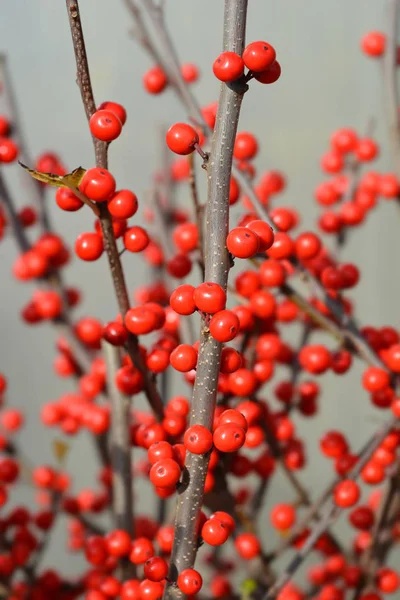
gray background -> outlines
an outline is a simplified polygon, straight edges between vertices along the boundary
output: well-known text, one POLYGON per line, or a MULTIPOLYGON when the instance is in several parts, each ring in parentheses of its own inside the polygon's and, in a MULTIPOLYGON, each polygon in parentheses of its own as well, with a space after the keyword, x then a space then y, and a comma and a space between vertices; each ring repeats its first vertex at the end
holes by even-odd
MULTIPOLYGON (((333 129, 350 125, 362 133, 371 117, 377 117, 376 137, 384 148, 375 167, 387 172, 391 167, 383 112, 380 65, 361 56, 359 40, 366 31, 385 27, 385 4, 376 0, 303 0, 253 0, 249 2, 248 39, 266 39, 276 47, 283 70, 282 78, 275 86, 252 86, 245 99, 240 128, 256 131, 262 148, 257 161, 258 169, 275 168, 286 172, 288 187, 280 202, 300 209, 305 227, 312 227, 318 212, 311 191, 322 178, 318 164, 333 129)), ((71 169, 77 166, 92 167, 93 154, 75 81, 74 62, 65 6, 62 0, 1 0, 0 49, 8 55, 29 146, 35 154, 47 149, 55 149, 71 169)), ((159 98, 148 97, 142 89, 141 77, 151 63, 129 36, 131 20, 121 1, 81 0, 81 11, 97 103, 110 98, 126 105, 129 119, 121 137, 112 147, 110 164, 120 187, 130 187, 143 199, 156 157, 161 153, 158 126, 186 118, 170 91, 159 98)), ((14 281, 9 274, 16 247, 9 238, 0 247, 2 283, 2 308, 0 317, 1 349, 0 369, 9 377, 11 402, 25 409, 28 423, 19 439, 33 462, 48 462, 54 431, 43 431, 37 418, 40 405, 73 388, 71 383, 58 380, 52 370, 55 335, 49 326, 30 328, 22 325, 17 314, 29 296, 31 286, 14 281)), ((387 324, 399 326, 398 298, 398 212, 394 204, 382 202, 361 230, 352 232, 343 257, 360 265, 363 275, 354 297, 360 322, 381 326, 387 324)), ((342 428, 347 432, 356 451, 384 416, 371 408, 367 394, 359 386, 361 369, 358 363, 349 375, 341 379, 326 376, 319 418, 309 423, 298 420, 299 431, 307 435, 311 468, 300 476, 316 491, 329 479, 332 468, 317 453, 317 438, 325 428, 342 428)), ((223 0, 167 0, 167 17, 182 60, 198 63, 203 75, 195 90, 202 104, 218 98, 218 84, 211 74, 211 65, 221 46, 223 0)), ((115 315, 116 307, 104 258, 95 265, 74 261, 67 273, 68 282, 84 289, 84 300, 77 315, 92 314, 107 321, 115 315)), ((76 491, 95 481, 96 473, 93 451, 85 434, 74 439, 68 461, 76 491)), ((86 210, 72 215, 58 210, 50 193, 49 206, 56 225, 71 245, 78 233, 91 226, 92 219, 86 210)), ((24 177, 15 166, 6 169, 20 206, 30 201, 24 177)), ((52 553, 45 558, 49 565, 62 565, 64 572, 73 573, 79 559, 65 560, 62 544, 52 544, 52 553)), ((144 274, 140 261, 131 256, 123 257, 130 285, 144 274)), ((293 494, 279 476, 275 498, 293 500, 293 494)), ((139 496, 140 507, 146 512, 149 492, 144 487, 139 496)), ((16 498, 26 499, 32 492, 23 486, 16 498)))

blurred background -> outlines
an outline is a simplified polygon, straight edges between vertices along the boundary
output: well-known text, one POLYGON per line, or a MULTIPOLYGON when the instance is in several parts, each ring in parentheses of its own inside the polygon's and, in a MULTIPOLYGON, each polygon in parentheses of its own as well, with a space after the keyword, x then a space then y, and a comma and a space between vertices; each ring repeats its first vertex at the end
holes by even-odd
MULTIPOLYGON (((282 78, 272 86, 252 85, 244 100, 240 129, 257 133, 261 147, 256 163, 258 170, 279 169, 287 178, 287 188, 275 203, 295 207, 302 214, 302 229, 314 228, 319 210, 313 197, 313 188, 324 178, 319 169, 319 158, 328 147, 329 135, 340 126, 351 126, 363 135, 371 118, 377 120, 374 134, 381 147, 381 155, 373 168, 387 173, 392 167, 383 108, 380 64, 361 55, 360 38, 368 31, 386 29, 385 3, 374 0, 297 1, 253 0, 249 3, 247 40, 265 39, 274 45, 282 68, 282 78)), ((58 152, 69 169, 94 166, 92 147, 75 78, 75 65, 65 4, 62 0, 1 0, 0 51, 7 55, 29 148, 34 157, 47 149, 58 152)), ((130 34, 132 20, 122 1, 81 0, 81 12, 96 101, 114 100, 125 105, 129 118, 120 139, 110 149, 110 167, 120 187, 133 189, 143 203, 154 169, 162 154, 161 128, 186 117, 170 90, 159 97, 148 97, 142 86, 142 75, 152 64, 130 34)), ((25 410, 27 423, 18 440, 33 463, 52 463, 51 443, 59 434, 42 428, 39 417, 39 406, 73 389, 73 382, 57 379, 52 367, 56 336, 50 326, 26 327, 18 315, 33 289, 12 279, 11 268, 17 249, 9 236, 0 246, 2 292, 0 319, 0 369, 9 379, 9 399, 12 404, 25 410)), ((361 267, 362 280, 351 296, 355 301, 360 324, 399 326, 398 284, 399 216, 396 204, 382 201, 379 209, 369 215, 364 227, 352 231, 342 257, 361 267)), ((358 361, 344 378, 324 376, 319 416, 309 422, 299 417, 296 422, 299 432, 307 437, 309 465, 299 476, 316 494, 330 478, 331 468, 318 452, 318 438, 325 429, 343 428, 356 451, 385 417, 370 405, 369 397, 359 386, 361 367, 358 361)), ((202 72, 194 91, 202 105, 217 99, 219 88, 210 66, 221 49, 223 0, 166 0, 166 15, 182 62, 195 62, 202 72)), ((107 321, 116 315, 116 306, 105 257, 96 263, 84 263, 73 259, 65 274, 68 283, 82 289, 83 301, 75 315, 91 315, 107 321)), ((96 458, 88 437, 83 433, 72 440, 66 468, 73 474, 73 492, 96 483, 96 458)), ((54 191, 48 192, 49 209, 57 229, 71 246, 77 234, 93 226, 90 212, 62 213, 54 203, 54 191)), ((64 525, 61 521, 44 562, 73 575, 81 560, 71 555, 66 562, 64 525)), ((27 177, 17 165, 3 169, 19 206, 30 203, 27 177)), ((140 258, 125 254, 123 262, 131 289, 150 275, 140 258)), ((145 484, 137 492, 138 510, 147 515, 155 500, 145 484)), ((279 474, 270 502, 293 498, 293 493, 279 474)), ((16 501, 28 501, 33 492, 26 484, 15 495, 16 501)), ((191 393, 185 383, 178 383, 177 392, 191 393)), ((186 192, 180 197, 183 207, 191 204, 186 192)), ((262 521, 267 527, 267 506, 262 521)), ((133 220, 140 223, 139 213, 133 220)))

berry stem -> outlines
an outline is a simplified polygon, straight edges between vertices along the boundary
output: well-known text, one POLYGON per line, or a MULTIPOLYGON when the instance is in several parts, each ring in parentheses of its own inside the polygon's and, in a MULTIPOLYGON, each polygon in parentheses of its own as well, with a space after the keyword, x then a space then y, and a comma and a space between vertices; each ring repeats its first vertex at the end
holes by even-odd
MULTIPOLYGON (((223 84, 221 88, 217 115, 208 167, 208 193, 205 220, 205 280, 218 283, 226 292, 230 265, 229 256, 226 246, 226 239, 229 227, 229 206, 230 184, 234 144, 243 96, 235 92, 223 84)), ((175 524, 175 534, 169 576, 172 582, 176 582, 178 574, 185 569, 193 567, 197 553, 198 525, 204 494, 204 486, 210 454, 196 455, 188 452, 185 464, 185 473, 183 490, 178 494, 175 524)), ((200 424, 211 430, 216 399, 222 344, 212 338, 202 319, 196 378, 192 398, 191 425, 200 424)), ((225 0, 223 49, 243 53, 247 10, 247 0, 225 0)), ((164 595, 165 600, 176 600, 183 597, 182 593, 175 585, 167 584, 164 595)))
MULTIPOLYGON (((93 94, 82 26, 80 17, 78 0, 66 0, 68 14, 77 68, 77 82, 79 86, 86 115, 89 121, 96 109, 96 105, 93 94)), ((103 202, 100 206, 100 220, 103 236, 104 245, 108 258, 111 275, 120 312, 123 317, 130 308, 129 298, 124 274, 113 230, 111 217, 106 205, 103 202)), ((141 355, 137 336, 130 334, 127 343, 128 352, 134 365, 140 370, 144 378, 144 390, 150 405, 159 420, 162 420, 164 412, 162 401, 155 384, 146 368, 141 355)), ((108 144, 94 138, 93 139, 97 167, 106 169, 108 165, 108 158, 107 154, 108 144)))

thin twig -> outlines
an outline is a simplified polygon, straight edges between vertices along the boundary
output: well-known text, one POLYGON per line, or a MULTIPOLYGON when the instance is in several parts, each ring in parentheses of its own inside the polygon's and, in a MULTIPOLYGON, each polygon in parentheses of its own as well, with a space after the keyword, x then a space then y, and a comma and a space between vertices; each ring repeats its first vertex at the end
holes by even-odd
MULTIPOLYGON (((221 88, 218 110, 208 169, 208 194, 206 210, 205 259, 205 280, 216 282, 226 290, 230 263, 226 243, 226 238, 229 226, 229 193, 234 143, 243 95, 223 84, 221 88)), ((184 596, 176 585, 177 576, 183 569, 193 566, 197 550, 198 522, 204 494, 204 486, 209 458, 209 454, 197 455, 187 452, 184 480, 178 497, 175 524, 175 534, 170 567, 169 576, 164 595, 165 600, 176 600, 184 596)), ((201 327, 200 344, 195 385, 192 399, 191 424, 200 424, 212 430, 212 426, 216 397, 222 344, 213 339, 204 321, 201 327)), ((224 49, 241 54, 244 48, 247 8, 247 0, 226 0, 224 18, 224 49)))
POLYGON ((199 200, 197 187, 194 154, 194 153, 189 156, 190 173, 189 171, 189 183, 193 205, 194 206, 197 229, 198 230, 199 264, 203 279, 204 279, 204 229, 204 207, 199 200))

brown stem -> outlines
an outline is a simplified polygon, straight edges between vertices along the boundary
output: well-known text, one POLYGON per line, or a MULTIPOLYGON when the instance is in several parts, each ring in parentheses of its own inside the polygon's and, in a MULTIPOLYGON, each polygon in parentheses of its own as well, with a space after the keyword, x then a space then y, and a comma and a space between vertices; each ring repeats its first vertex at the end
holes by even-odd
MULTIPOLYGON (((226 290, 230 263, 226 243, 226 238, 229 227, 229 193, 234 143, 243 95, 232 90, 227 85, 221 85, 218 111, 208 166, 208 194, 206 210, 205 259, 205 280, 216 282, 226 290)), ((163 599, 175 600, 185 597, 176 586, 177 575, 184 569, 193 566, 197 551, 198 527, 199 517, 204 495, 204 486, 210 454, 196 455, 188 452, 185 465, 184 480, 177 501, 177 509, 175 523, 175 534, 168 581, 163 599)), ((192 400, 191 424, 200 424, 211 430, 216 399, 222 344, 212 338, 204 321, 201 326, 200 343, 196 377, 192 400)), ((225 0, 224 27, 224 49, 241 54, 244 47, 247 7, 247 0, 225 0)))
MULTIPOLYGON (((89 121, 96 108, 91 82, 83 33, 79 10, 78 0, 66 0, 66 4, 68 13, 77 68, 77 82, 79 86, 86 115, 89 121)), ((130 308, 128 292, 120 258, 112 226, 112 220, 106 205, 100 203, 100 221, 105 249, 107 254, 111 275, 120 312, 123 317, 130 308)), ((144 390, 150 405, 160 421, 163 417, 164 412, 161 398, 154 383, 147 370, 140 352, 138 338, 134 335, 130 334, 127 345, 128 352, 134 365, 139 369, 144 378, 144 390)), ((106 169, 108 165, 107 154, 108 145, 94 138, 93 139, 97 167, 106 169)))
POLYGON ((189 174, 189 183, 193 205, 194 207, 199 240, 198 244, 199 250, 199 264, 203 279, 205 274, 204 257, 204 207, 199 200, 197 187, 195 166, 194 153, 189 156, 190 173, 189 174))
POLYGON ((383 77, 385 105, 385 110, 389 132, 389 138, 391 145, 392 157, 397 175, 400 178, 400 127, 399 104, 397 53, 400 4, 400 0, 388 0, 387 4, 388 8, 388 12, 386 40, 386 47, 383 62, 383 77))

